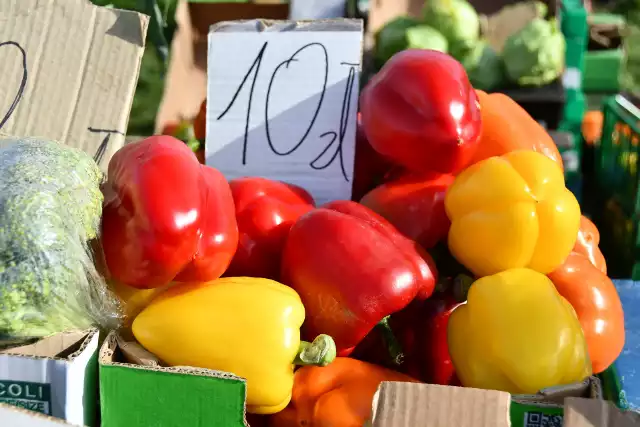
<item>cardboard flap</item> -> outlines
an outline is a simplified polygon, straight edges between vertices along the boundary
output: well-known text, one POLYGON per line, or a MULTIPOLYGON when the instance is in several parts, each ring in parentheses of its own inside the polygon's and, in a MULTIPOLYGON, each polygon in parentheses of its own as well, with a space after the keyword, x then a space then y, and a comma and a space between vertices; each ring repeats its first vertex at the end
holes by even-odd
POLYGON ((160 360, 153 354, 142 347, 141 345, 134 341, 126 340, 121 334, 116 334, 116 341, 126 360, 131 363, 143 366, 159 367, 161 364, 160 360))
POLYGON ((53 358, 65 358, 72 359, 75 354, 81 349, 84 343, 89 341, 94 335, 98 333, 97 329, 63 332, 42 339, 32 344, 10 348, 0 352, 0 354, 18 355, 23 356, 53 358))
POLYGON ((0 130, 0 135, 21 137, 32 136, 55 140, 84 150, 97 159, 104 170, 111 157, 123 144, 143 53, 149 17, 133 12, 95 6, 86 0, 9 0, 0 2, 0 130))
POLYGON ((640 426, 640 414, 629 411, 622 411, 609 402, 603 400, 599 400, 580 398, 567 398, 565 401, 564 418, 564 427, 625 427, 640 426))
POLYGON ((510 395, 504 392, 483 390, 468 388, 412 383, 383 382, 374 396, 372 427, 394 427, 398 426, 425 427, 474 427, 478 426, 509 427, 510 423, 509 417, 510 395))
POLYGON ((67 423, 62 420, 31 411, 6 404, 0 403, 0 418, 2 426, 13 427, 51 427, 72 426, 72 424, 67 423))

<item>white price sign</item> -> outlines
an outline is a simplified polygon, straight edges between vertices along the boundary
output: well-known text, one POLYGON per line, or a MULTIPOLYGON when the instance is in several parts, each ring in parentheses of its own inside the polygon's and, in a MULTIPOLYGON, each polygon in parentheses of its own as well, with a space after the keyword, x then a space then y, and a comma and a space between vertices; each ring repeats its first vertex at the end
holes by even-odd
POLYGON ((362 21, 341 19, 306 22, 271 21, 227 22, 213 27, 209 35, 208 67, 206 163, 220 170, 229 179, 245 176, 259 176, 295 184, 309 190, 318 203, 351 198, 360 67, 362 52, 362 21))

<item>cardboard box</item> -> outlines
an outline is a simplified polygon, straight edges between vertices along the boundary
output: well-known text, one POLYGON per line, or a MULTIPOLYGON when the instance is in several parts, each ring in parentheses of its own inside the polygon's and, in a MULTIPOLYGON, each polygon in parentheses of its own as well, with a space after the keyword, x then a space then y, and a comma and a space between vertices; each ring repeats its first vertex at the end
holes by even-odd
POLYGON ((15 347, 0 352, 0 403, 9 404, 65 420, 73 424, 80 425, 97 426, 97 405, 98 401, 97 390, 97 355, 99 334, 96 328, 88 331, 67 332, 54 335, 25 346, 15 347))
POLYGON ((73 426, 73 425, 56 418, 51 417, 13 406, 0 403, 0 420, 3 426, 16 427, 54 427, 73 426))
POLYGON ((40 137, 58 141, 84 150, 93 156, 105 170, 110 158, 123 144, 143 53, 149 17, 134 12, 98 7, 86 0, 10 0, 0 2, 0 68, 0 136, 40 137))
POLYGON ((245 3, 191 3, 181 0, 177 6, 176 15, 177 28, 171 46, 171 56, 167 73, 163 96, 156 119, 156 132, 159 133, 166 125, 195 117, 199 110, 201 104, 206 97, 207 85, 207 37, 209 26, 222 21, 245 19, 287 19, 289 15, 289 4, 265 0, 256 0, 245 3))
MULTIPOLYGON (((369 426, 376 427, 517 427, 524 426, 513 421, 513 406, 515 401, 508 393, 467 388, 423 384, 386 382, 381 384, 374 398, 372 420, 369 426)), ((557 427, 627 427, 640 425, 640 415, 630 412, 621 412, 612 403, 597 399, 589 399, 578 397, 561 397, 561 392, 555 399, 562 399, 555 404, 564 412, 564 417, 540 418, 530 419, 526 427, 541 426, 557 427)))
POLYGON ((239 377, 223 372, 185 367, 162 367, 156 358, 123 334, 113 332, 108 335, 100 351, 99 366, 102 427, 148 427, 153 419, 153 427, 182 427, 191 426, 242 427, 248 425, 245 418, 246 406, 246 381, 239 377))

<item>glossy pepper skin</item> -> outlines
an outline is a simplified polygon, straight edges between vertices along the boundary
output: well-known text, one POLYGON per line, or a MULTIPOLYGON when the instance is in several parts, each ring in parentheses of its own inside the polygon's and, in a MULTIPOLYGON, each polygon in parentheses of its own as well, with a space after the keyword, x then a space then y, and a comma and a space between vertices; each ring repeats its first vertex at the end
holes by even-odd
POLYGON ((524 109, 508 96, 498 93, 489 94, 476 89, 481 109, 482 123, 482 130, 478 141, 478 145, 470 164, 474 164, 478 162, 494 156, 501 156, 512 151, 525 150, 535 151, 549 157, 563 170, 563 163, 562 158, 555 143, 546 130, 527 113, 524 109))
POLYGON ((607 273, 607 268, 606 261, 599 247, 600 237, 599 231, 595 225, 588 218, 583 215, 580 221, 580 228, 578 233, 578 237, 574 246, 573 251, 584 256, 599 270, 606 275, 607 273))
POLYGON ((593 265, 585 255, 577 252, 572 252, 561 266, 548 275, 554 284, 558 292, 572 305, 576 312, 585 336, 594 374, 600 373, 607 369, 619 356, 624 346, 625 339, 624 316, 622 305, 618 294, 614 285, 607 275, 593 265))
POLYGON ((449 320, 448 333, 449 350, 458 376, 463 386, 504 391, 514 394, 532 394, 544 388, 582 381, 591 374, 591 364, 581 326, 571 305, 556 290, 553 283, 545 275, 529 269, 517 268, 479 279, 470 287, 467 303, 454 310, 449 320))
POLYGON ((363 90, 360 99, 363 129, 369 142, 374 149, 395 163, 415 172, 429 172, 450 173, 458 171, 468 164, 476 149, 481 129, 481 115, 477 96, 469 81, 463 66, 449 55, 434 50, 409 49, 394 55, 370 81, 363 90))
POLYGON ((102 242, 107 266, 112 279, 127 285, 139 288, 157 288, 174 281, 180 282, 213 280, 221 276, 228 266, 237 248, 238 232, 232 195, 227 181, 218 170, 200 164, 191 150, 182 142, 170 136, 154 136, 125 146, 115 154, 109 164, 102 223, 102 242))
POLYGON ((395 167, 392 163, 372 148, 365 135, 362 127, 361 112, 357 115, 354 170, 352 190, 352 201, 359 201, 365 194, 379 185, 386 181, 387 174, 395 167))
POLYGON ((278 412, 289 404, 293 385, 294 362, 325 365, 332 361, 335 356, 335 347, 329 337, 320 337, 313 354, 305 355, 304 350, 309 348, 309 343, 301 343, 299 329, 304 320, 305 311, 298 295, 293 289, 274 281, 266 279, 240 277, 236 278, 223 278, 207 283, 193 283, 172 287, 156 298, 133 322, 132 332, 140 344, 170 365, 198 367, 229 372, 247 379, 247 412, 267 415, 278 412))
POLYGON ((289 231, 294 222, 303 214, 314 208, 314 201, 310 194, 302 188, 286 183, 258 177, 246 177, 229 181, 234 200, 239 231, 239 241, 238 248, 231 263, 224 276, 238 276, 261 277, 279 280, 280 267, 283 248, 289 231))
POLYGON ((381 382, 391 381, 396 382, 419 382, 409 376, 375 365, 349 358, 337 357, 333 363, 325 368, 304 367, 295 372, 292 401, 289 406, 281 412, 270 417, 269 427, 362 427, 371 416, 373 397, 381 382))
POLYGON ((363 338, 385 317, 402 309, 415 299, 426 299, 433 291, 437 273, 429 255, 395 229, 390 223, 364 206, 350 201, 336 201, 329 203, 302 216, 291 229, 285 246, 282 263, 282 281, 299 292, 307 313, 303 337, 314 336, 321 333, 331 335, 335 340, 339 356, 348 356, 363 338))
POLYGON ((360 202, 389 221, 404 235, 420 244, 424 249, 429 249, 436 245, 439 241, 446 240, 450 225, 444 206, 445 193, 454 180, 453 174, 407 174, 399 178, 382 184, 365 195, 360 202))
POLYGON ((455 258, 478 277, 489 275, 512 268, 525 267, 547 274, 562 264, 574 246, 580 223, 580 207, 574 196, 565 186, 562 170, 548 157, 534 151, 514 151, 500 157, 492 157, 475 164, 457 176, 446 195, 445 207, 452 224, 448 238, 449 247, 455 258))
POLYGON ((425 301, 417 302, 393 317, 391 324, 401 343, 405 356, 405 361, 401 369, 408 374, 427 383, 445 385, 457 385, 457 379, 449 351, 448 342, 448 325, 449 319, 454 310, 462 304, 449 295, 435 295, 425 301))

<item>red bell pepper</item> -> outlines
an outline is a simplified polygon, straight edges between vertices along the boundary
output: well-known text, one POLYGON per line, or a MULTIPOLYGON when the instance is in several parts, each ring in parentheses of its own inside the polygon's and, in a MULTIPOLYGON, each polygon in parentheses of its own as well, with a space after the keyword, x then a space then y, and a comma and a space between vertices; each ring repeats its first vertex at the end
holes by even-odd
POLYGON ((457 380, 454 367, 450 357, 447 339, 448 320, 453 310, 461 304, 450 296, 440 295, 413 304, 405 310, 393 316, 391 324, 401 343, 405 358, 405 362, 402 371, 428 383, 446 385, 455 385, 457 380))
POLYGON ((349 201, 337 201, 329 203, 302 216, 291 229, 285 246, 282 263, 282 281, 298 291, 306 310, 306 318, 302 333, 306 337, 322 333, 330 334, 336 342, 339 356, 348 356, 362 339, 378 324, 385 321, 388 316, 402 309, 415 299, 426 299, 433 293, 437 274, 433 262, 427 253, 399 232, 386 220, 362 205, 349 201))
POLYGON ((240 234, 238 248, 231 264, 225 275, 230 277, 235 276, 261 277, 279 280, 280 267, 283 248, 289 231, 294 222, 303 214, 314 208, 314 200, 306 190, 291 184, 257 177, 246 177, 229 181, 235 204, 237 221, 240 234))
POLYGON ((370 144, 377 151, 399 165, 416 172, 454 173, 465 167, 474 155, 481 129, 481 116, 478 97, 472 86, 462 65, 450 56, 433 50, 410 49, 396 54, 384 66, 379 73, 372 78, 362 92, 360 99, 363 129, 370 144))
POLYGON ((454 175, 418 174, 408 174, 396 180, 384 183, 371 191, 362 198, 361 203, 382 216, 394 225, 404 235, 420 244, 424 249, 430 249, 438 242, 446 239, 451 224, 445 211, 444 204, 444 194, 454 179, 454 175))
POLYGON ((102 223, 102 242, 106 263, 112 279, 137 288, 156 288, 172 282, 207 281, 219 278, 229 265, 238 244, 238 232, 231 190, 223 175, 215 169, 200 164, 192 151, 182 142, 172 136, 154 136, 126 145, 115 154, 109 163, 102 223))
POLYGON ((359 112, 357 117, 354 170, 352 192, 352 200, 358 201, 368 192, 384 182, 387 175, 394 167, 392 163, 373 149, 367 140, 362 129, 361 116, 359 112))

